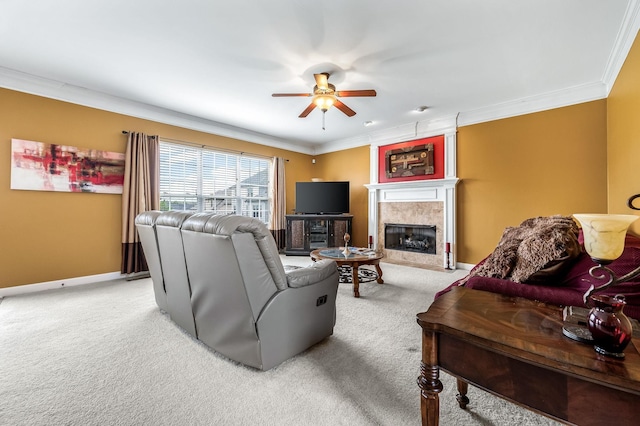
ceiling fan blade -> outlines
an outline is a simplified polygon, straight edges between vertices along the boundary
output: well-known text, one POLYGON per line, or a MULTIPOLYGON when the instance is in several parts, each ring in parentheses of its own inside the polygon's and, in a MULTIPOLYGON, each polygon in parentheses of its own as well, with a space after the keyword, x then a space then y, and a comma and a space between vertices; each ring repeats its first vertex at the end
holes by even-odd
POLYGON ((319 74, 314 74, 314 78, 315 78, 318 89, 322 90, 326 90, 329 88, 328 83, 328 78, 330 76, 326 73, 323 73, 319 74))
POLYGON ((340 97, 375 97, 377 94, 375 90, 369 89, 371 90, 351 90, 337 91, 335 94, 340 97))
POLYGON ((299 118, 303 118, 307 117, 310 112, 316 107, 316 104, 312 102, 299 116, 299 118))
POLYGON ((336 98, 333 105, 345 114, 350 117, 354 116, 357 113, 354 111, 339 100, 337 99, 336 98))
POLYGON ((291 96, 300 97, 309 97, 314 95, 310 93, 275 93, 271 95, 273 96, 271 97, 293 97, 291 96))

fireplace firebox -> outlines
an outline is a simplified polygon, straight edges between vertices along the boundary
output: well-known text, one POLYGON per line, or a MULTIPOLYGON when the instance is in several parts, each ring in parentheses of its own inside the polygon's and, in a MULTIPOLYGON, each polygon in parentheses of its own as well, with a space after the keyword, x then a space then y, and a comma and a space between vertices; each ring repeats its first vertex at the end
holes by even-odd
POLYGON ((429 254, 436 254, 436 226, 432 225, 389 224, 385 224, 385 248, 394 250, 405 251, 429 254))

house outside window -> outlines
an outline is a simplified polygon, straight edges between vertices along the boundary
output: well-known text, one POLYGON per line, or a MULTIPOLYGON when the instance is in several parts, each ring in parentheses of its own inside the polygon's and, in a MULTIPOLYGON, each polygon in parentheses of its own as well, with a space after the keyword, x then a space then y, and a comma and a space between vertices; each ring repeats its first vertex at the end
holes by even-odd
POLYGON ((269 176, 270 160, 186 145, 172 143, 160 140, 160 210, 165 211, 173 210, 199 212, 214 212, 218 214, 233 214, 254 217, 268 224, 270 219, 269 202, 269 176))

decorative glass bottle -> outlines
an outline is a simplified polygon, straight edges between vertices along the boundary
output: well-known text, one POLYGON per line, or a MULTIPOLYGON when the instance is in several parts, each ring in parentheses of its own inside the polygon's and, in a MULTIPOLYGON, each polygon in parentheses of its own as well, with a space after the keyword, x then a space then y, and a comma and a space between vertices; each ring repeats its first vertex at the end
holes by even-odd
POLYGON ((623 308, 626 303, 622 295, 611 296, 605 295, 591 295, 589 299, 594 305, 589 313, 587 321, 588 328, 592 335, 594 342, 594 349, 599 353, 608 356, 620 358, 624 357, 624 350, 631 339, 632 335, 632 325, 629 319, 623 312, 623 308))

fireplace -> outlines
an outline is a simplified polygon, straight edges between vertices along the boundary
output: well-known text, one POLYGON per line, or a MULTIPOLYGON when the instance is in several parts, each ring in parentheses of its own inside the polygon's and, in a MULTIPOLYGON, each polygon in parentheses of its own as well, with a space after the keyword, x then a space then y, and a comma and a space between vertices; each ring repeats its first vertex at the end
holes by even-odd
POLYGON ((383 143, 389 143, 383 138, 371 144, 370 157, 370 183, 365 185, 369 189, 368 212, 368 235, 374 246, 384 252, 386 262, 397 263, 426 268, 445 268, 456 263, 456 186, 459 180, 456 175, 456 124, 454 120, 445 119, 441 121, 430 123, 430 127, 419 134, 417 127, 415 137, 428 137, 432 135, 444 134, 444 146, 440 147, 444 156, 443 162, 433 165, 444 172, 442 178, 424 179, 403 178, 392 181, 378 182, 385 170, 384 158, 381 154, 383 143), (408 227, 410 232, 398 230, 386 229, 387 225, 408 227), (402 238, 405 247, 398 247, 402 238))
POLYGON ((436 226, 432 225, 389 224, 385 224, 384 239, 384 243, 385 249, 389 249, 403 251, 436 255, 436 226))

